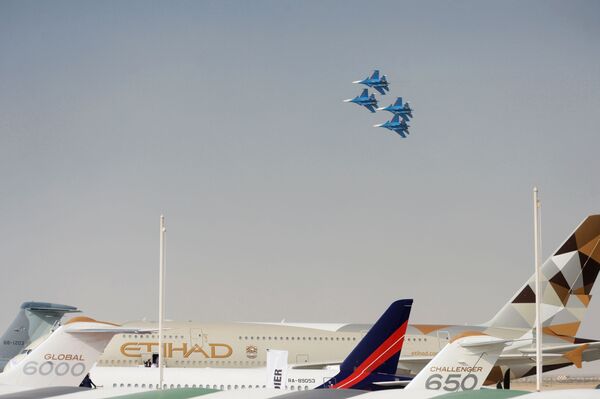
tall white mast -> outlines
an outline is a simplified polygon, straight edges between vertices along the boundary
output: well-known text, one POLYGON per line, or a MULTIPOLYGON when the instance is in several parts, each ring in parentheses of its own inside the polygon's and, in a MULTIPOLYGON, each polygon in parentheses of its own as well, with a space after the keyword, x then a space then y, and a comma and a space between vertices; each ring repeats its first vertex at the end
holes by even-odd
POLYGON ((538 196, 538 190, 535 186, 533 190, 534 204, 534 248, 535 270, 535 292, 536 304, 535 303, 536 316, 536 390, 541 392, 542 376, 542 335, 541 304, 541 281, 539 254, 540 250, 539 245, 540 232, 539 225, 540 222, 539 213, 541 205, 538 196))
POLYGON ((159 326, 158 331, 159 337, 158 341, 159 353, 158 359, 159 375, 159 389, 163 389, 163 372, 164 362, 163 333, 164 309, 164 288, 165 266, 166 255, 165 246, 165 238, 166 234, 165 219, 162 214, 160 217, 160 243, 159 258, 160 256, 159 265, 159 326))

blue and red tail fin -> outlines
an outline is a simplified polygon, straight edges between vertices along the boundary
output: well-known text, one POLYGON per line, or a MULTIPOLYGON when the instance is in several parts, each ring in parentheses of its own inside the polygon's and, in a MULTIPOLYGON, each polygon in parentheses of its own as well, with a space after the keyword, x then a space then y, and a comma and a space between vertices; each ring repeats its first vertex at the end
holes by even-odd
POLYGON ((343 362, 340 366, 340 372, 318 388, 347 389, 351 388, 360 389, 370 389, 372 383, 378 380, 377 375, 394 376, 397 369, 400 353, 404 342, 404 338, 413 301, 412 299, 394 301, 343 362))

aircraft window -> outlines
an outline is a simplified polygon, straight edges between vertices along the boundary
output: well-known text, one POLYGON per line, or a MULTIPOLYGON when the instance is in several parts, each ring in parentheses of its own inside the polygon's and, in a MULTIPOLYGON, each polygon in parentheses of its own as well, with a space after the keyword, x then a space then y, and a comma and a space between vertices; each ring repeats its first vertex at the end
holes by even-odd
POLYGON ((279 337, 280 340, 283 340, 283 337, 279 337))
POLYGON ((356 341, 356 337, 353 337, 353 341, 356 341))
POLYGON ((181 385, 179 384, 178 383, 176 387, 178 388, 181 388, 181 385))
POLYGON ((224 385, 220 385, 220 389, 223 390, 224 389, 224 385))
POLYGON ((172 384, 171 383, 170 388, 174 388, 174 385, 172 384))
POLYGON ((250 339, 253 340, 254 340, 254 336, 251 336, 250 339))
POLYGON ((277 340, 277 337, 273 337, 274 340, 277 340))
POLYGON ((311 337, 308 337, 308 340, 311 340, 311 337))
POLYGON ((131 386, 131 384, 127 384, 127 387, 130 388, 131 386))
POLYGON ((271 340, 272 337, 271 338, 269 335, 268 340, 271 340))
POLYGON ((120 387, 124 387, 124 384, 122 383, 121 382, 120 387))
POLYGON ((146 388, 146 384, 142 384, 141 386, 142 388, 146 388))
POLYGON ((296 338, 292 337, 291 336, 291 340, 294 340, 296 338))
POLYGON ((134 384, 134 387, 137 388, 138 388, 138 384, 134 384))
POLYGON ((323 337, 319 337, 319 340, 322 341, 323 339, 323 337))
POLYGON ((310 388, 307 386, 305 386, 304 389, 307 390, 310 388))
POLYGON ((230 390, 231 389, 231 385, 227 385, 227 390, 230 390))
POLYGON ((153 384, 149 384, 148 388, 149 387, 151 390, 153 388, 153 384))
POLYGON ((116 388, 117 386, 117 384, 115 383, 113 383, 113 388, 116 388))
POLYGON ((243 338, 240 336, 237 338, 240 340, 243 338))
POLYGON ((345 337, 342 337, 341 340, 344 341, 345 339, 345 337))
POLYGON ((234 387, 234 389, 238 389, 238 385, 236 384, 234 387))
POLYGON ((336 341, 339 341, 339 337, 336 337, 336 341))
POLYGON ((248 338, 249 337, 245 336, 245 340, 248 340, 248 338))
POLYGON ((263 335, 262 340, 265 340, 267 338, 264 336, 263 335))

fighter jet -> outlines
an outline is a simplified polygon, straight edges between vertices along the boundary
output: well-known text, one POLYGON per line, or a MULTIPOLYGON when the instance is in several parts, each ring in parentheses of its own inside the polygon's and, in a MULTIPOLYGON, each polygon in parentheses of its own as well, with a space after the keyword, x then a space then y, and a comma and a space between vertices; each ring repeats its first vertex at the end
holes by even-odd
POLYGON ((391 121, 386 122, 381 124, 374 125, 374 127, 383 127, 393 131, 400 135, 401 137, 406 138, 406 135, 410 134, 408 130, 409 125, 405 122, 407 121, 403 119, 400 120, 400 116, 396 114, 391 121))
POLYGON ((375 109, 378 105, 374 93, 369 96, 368 89, 364 89, 360 96, 354 97, 356 98, 344 100, 344 102, 351 102, 363 106, 373 113, 376 113, 375 109))
POLYGON ((408 102, 403 104, 402 97, 398 97, 395 103, 386 107, 377 108, 377 110, 384 110, 400 116, 407 121, 414 116, 412 114, 412 110, 408 102))
POLYGON ((352 83, 359 84, 363 84, 376 90, 381 94, 385 95, 387 90, 388 92, 389 90, 388 86, 389 84, 385 75, 383 75, 380 79, 379 74, 379 70, 374 70, 373 74, 369 78, 368 76, 362 80, 355 81, 352 83))

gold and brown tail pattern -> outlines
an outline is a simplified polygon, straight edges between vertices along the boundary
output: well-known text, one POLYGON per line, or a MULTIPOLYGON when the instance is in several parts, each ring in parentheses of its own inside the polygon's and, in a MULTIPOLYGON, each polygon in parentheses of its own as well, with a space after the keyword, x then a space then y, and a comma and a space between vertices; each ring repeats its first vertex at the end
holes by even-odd
MULTIPOLYGON (((591 291, 600 270, 600 215, 592 215, 585 219, 575 231, 543 265, 541 271, 542 304, 541 309, 545 333, 566 338, 575 336, 591 300, 591 291)), ((532 276, 528 281, 488 324, 491 327, 500 327, 530 329, 535 325, 535 276, 532 276)))

